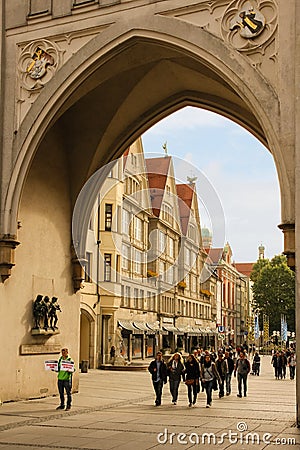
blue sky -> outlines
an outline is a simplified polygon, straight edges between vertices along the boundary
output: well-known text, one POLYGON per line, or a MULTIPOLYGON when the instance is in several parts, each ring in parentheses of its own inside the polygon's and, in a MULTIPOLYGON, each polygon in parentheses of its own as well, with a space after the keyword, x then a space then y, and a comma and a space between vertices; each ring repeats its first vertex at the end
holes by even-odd
MULTIPOLYGON (((204 178, 209 181, 222 205, 225 221, 224 240, 229 242, 233 251, 233 257, 236 262, 251 262, 257 260, 258 247, 261 243, 266 247, 265 255, 269 258, 283 251, 283 238, 282 233, 277 226, 280 222, 280 202, 279 185, 275 166, 272 155, 258 140, 243 128, 231 121, 217 114, 194 107, 186 107, 169 116, 148 130, 142 137, 145 154, 149 157, 153 153, 164 155, 163 144, 167 141, 168 153, 175 157, 175 161, 185 160, 185 173, 180 172, 180 182, 186 182, 186 176, 198 176, 197 189, 201 201, 201 192, 204 178)), ((210 209, 210 205, 202 203, 200 209, 202 218, 201 225, 213 228, 211 213, 205 211, 210 209)), ((213 243, 220 245, 220 241, 213 243)))

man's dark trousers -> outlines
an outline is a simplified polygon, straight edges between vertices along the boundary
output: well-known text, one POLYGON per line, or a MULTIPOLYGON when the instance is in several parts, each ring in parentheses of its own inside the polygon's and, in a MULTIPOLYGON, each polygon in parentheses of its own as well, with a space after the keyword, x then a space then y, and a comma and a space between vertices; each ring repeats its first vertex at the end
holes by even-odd
POLYGON ((157 406, 161 405, 161 401, 163 385, 163 381, 161 380, 157 381, 153 381, 153 384, 156 395, 156 400, 155 402, 157 406))
POLYGON ((58 389, 60 397, 60 405, 63 406, 64 406, 64 390, 66 391, 67 397, 67 406, 71 407, 71 399, 72 401, 71 392, 72 383, 71 379, 69 380, 58 380, 58 389))

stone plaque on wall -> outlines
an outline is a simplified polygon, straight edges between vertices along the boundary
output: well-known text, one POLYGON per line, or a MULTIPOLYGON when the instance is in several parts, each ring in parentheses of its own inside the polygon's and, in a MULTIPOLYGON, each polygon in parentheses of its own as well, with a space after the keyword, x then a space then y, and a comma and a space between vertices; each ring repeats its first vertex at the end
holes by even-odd
POLYGON ((61 348, 61 344, 45 344, 47 345, 39 344, 24 344, 20 346, 20 353, 21 355, 42 354, 47 354, 60 353, 61 348))

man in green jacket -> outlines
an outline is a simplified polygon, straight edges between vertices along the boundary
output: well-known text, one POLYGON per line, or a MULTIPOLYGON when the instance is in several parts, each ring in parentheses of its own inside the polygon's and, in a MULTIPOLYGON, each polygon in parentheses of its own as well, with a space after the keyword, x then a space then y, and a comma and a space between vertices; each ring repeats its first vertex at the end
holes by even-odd
POLYGON ((60 397, 60 405, 55 409, 65 409, 65 404, 64 391, 66 391, 67 397, 67 401, 66 410, 70 410, 72 401, 71 391, 72 387, 72 374, 74 371, 74 363, 71 358, 68 354, 68 349, 64 347, 61 351, 62 355, 58 361, 58 389, 60 397))

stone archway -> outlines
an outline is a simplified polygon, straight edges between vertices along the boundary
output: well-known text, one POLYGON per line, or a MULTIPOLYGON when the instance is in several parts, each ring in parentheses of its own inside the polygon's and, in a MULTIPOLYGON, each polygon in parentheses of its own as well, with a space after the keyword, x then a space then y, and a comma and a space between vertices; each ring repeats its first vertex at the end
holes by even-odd
MULTIPOLYGON (((65 320, 61 330, 61 343, 69 339, 68 345, 78 359, 79 308, 80 296, 74 293, 72 284, 71 223, 73 208, 80 190, 91 175, 102 165, 117 157, 147 128, 175 110, 186 105, 200 106, 224 115, 245 127, 264 143, 274 156, 281 189, 283 224, 295 224, 295 190, 294 157, 288 137, 283 133, 285 118, 281 118, 280 96, 248 60, 215 36, 193 24, 179 21, 174 18, 152 15, 143 22, 134 18, 118 21, 82 47, 60 69, 38 96, 15 134, 12 146, 14 165, 3 181, 5 191, 1 225, 2 249, 5 245, 11 250, 18 240, 22 243, 16 252, 16 266, 0 292, 7 298, 22 298, 23 307, 36 294, 32 289, 31 276, 42 271, 45 278, 55 280, 55 293, 64 300, 66 317, 73 317, 74 328, 65 320)), ((18 330, 11 345, 17 346, 24 335, 12 310, 8 310, 9 323, 18 330)), ((23 395, 38 395, 28 391, 29 372, 24 372, 23 395)), ((88 217, 93 203, 92 197, 84 206, 83 213, 84 221, 88 217)), ((11 361, 8 372, 14 371, 20 360, 11 361)), ((10 378, 3 378, 3 386, 9 386, 10 378)), ((14 393, 8 390, 8 397, 14 398, 14 393)), ((13 266, 12 256, 9 262, 13 266)), ((25 338, 31 338, 28 332, 25 338)))
POLYGON ((80 339, 79 360, 80 362, 84 360, 89 362, 89 368, 97 368, 96 355, 96 347, 95 324, 95 317, 88 311, 89 307, 81 304, 80 325, 80 339))
POLYGON ((129 144, 151 125, 182 106, 195 104, 219 113, 242 125, 264 143, 274 156, 280 182, 282 198, 282 222, 293 222, 293 180, 287 175, 293 162, 280 146, 279 100, 274 91, 259 73, 241 56, 232 52, 212 35, 189 24, 189 41, 186 37, 187 25, 180 22, 172 25, 172 20, 157 15, 148 20, 145 27, 137 21, 116 24, 84 46, 61 68, 56 77, 50 81, 32 106, 16 135, 13 153, 18 156, 7 192, 3 234, 12 234, 16 229, 16 218, 22 187, 33 158, 45 134, 51 132, 54 123, 72 141, 63 145, 73 145, 73 152, 70 163, 78 182, 72 191, 73 204, 86 179, 102 165, 121 154, 129 144), (83 139, 90 143, 83 160, 80 150, 83 139), (77 138, 76 133, 81 134, 81 140, 77 138), (80 166, 80 173, 75 172, 80 166))

